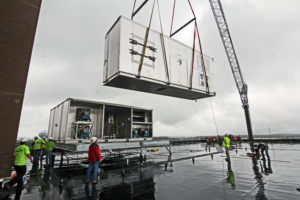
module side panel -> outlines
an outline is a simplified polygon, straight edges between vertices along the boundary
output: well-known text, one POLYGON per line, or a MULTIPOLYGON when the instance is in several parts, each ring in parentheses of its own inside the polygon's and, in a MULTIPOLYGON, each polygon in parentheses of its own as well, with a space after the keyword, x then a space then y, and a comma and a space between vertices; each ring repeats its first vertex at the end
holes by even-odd
POLYGON ((104 81, 105 81, 109 78, 115 74, 119 71, 120 59, 120 19, 114 26, 112 30, 106 35, 105 42, 105 54, 104 73, 104 81))
POLYGON ((90 113, 91 121, 93 124, 91 130, 91 134, 92 138, 93 136, 98 137, 99 133, 97 131, 99 128, 101 124, 97 123, 98 121, 99 113, 100 109, 99 107, 97 108, 90 108, 90 113))
POLYGON ((60 135, 61 123, 62 106, 62 104, 60 104, 60 105, 55 108, 54 124, 53 132, 54 132, 55 139, 61 140, 65 138, 60 135))
MULTIPOLYGON (((136 75, 138 75, 138 71, 141 60, 145 38, 146 28, 129 20, 125 18, 121 18, 121 25, 120 52, 120 71, 125 72, 136 75)), ((163 82, 167 82, 167 78, 166 69, 164 63, 162 47, 161 39, 160 35, 156 32, 150 31, 148 36, 147 47, 145 50, 142 69, 140 74, 141 76, 162 81, 163 82)))
POLYGON ((95 123, 95 128, 96 134, 94 135, 98 138, 102 139, 102 133, 101 135, 102 129, 102 125, 103 127, 102 121, 103 123, 103 105, 99 105, 99 109, 97 111, 97 117, 95 123))
MULTIPOLYGON (((139 73, 139 67, 142 62, 143 64, 140 73, 144 80, 161 84, 160 88, 166 85, 170 87, 185 89, 187 91, 192 88, 197 90, 200 93, 206 93, 206 78, 211 92, 213 92, 211 85, 211 76, 212 78, 211 67, 212 59, 204 55, 204 59, 206 74, 202 62, 200 51, 195 51, 194 59, 193 74, 192 70, 193 52, 192 48, 167 36, 162 36, 158 31, 150 30, 146 47, 143 53, 146 29, 146 27, 122 17, 117 22, 118 26, 115 25, 109 33, 109 39, 106 45, 111 48, 112 44, 111 40, 114 41, 114 52, 106 48, 108 63, 103 72, 115 76, 106 76, 105 85, 109 85, 115 87, 119 87, 111 83, 107 83, 120 74, 123 73, 136 77, 139 73), (115 70, 115 64, 119 64, 118 70, 115 70), (163 43, 165 47, 165 53, 163 50, 163 43), (119 44, 115 42, 119 40, 119 44), (117 50, 119 54, 115 54, 117 50), (115 53, 114 56, 109 55, 115 53), (113 34, 117 32, 120 34, 113 34), (114 73, 119 72, 118 75, 114 73), (164 52, 166 56, 164 58, 164 52), (114 69, 108 69, 112 67, 114 69)), ((146 89, 139 90, 140 87, 135 85, 129 85, 125 83, 121 88, 132 89, 138 91, 144 91, 146 89)), ((164 91, 154 92, 164 95, 177 97, 180 94, 175 94, 169 95, 166 89, 166 94, 164 91)), ((151 91, 146 91, 151 93, 151 91)))
POLYGON ((48 130, 48 137, 53 137, 53 130, 54 116, 54 109, 50 111, 49 123, 48 130))
POLYGON ((69 109, 70 99, 69 101, 65 101, 61 106, 62 107, 61 114, 61 118, 60 125, 61 123, 60 133, 61 139, 65 140, 69 138, 66 137, 67 127, 67 122, 69 109))

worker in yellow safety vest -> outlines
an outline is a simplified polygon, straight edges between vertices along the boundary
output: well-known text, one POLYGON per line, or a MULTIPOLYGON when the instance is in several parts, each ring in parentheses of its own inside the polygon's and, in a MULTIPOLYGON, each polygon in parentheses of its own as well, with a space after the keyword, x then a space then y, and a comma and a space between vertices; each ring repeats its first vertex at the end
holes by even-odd
POLYGON ((46 157, 46 152, 45 147, 46 149, 46 144, 47 142, 45 137, 44 136, 41 140, 41 152, 40 156, 41 154, 40 159, 40 168, 44 167, 43 166, 43 159, 45 155, 46 157))
POLYGON ((26 162, 28 157, 32 163, 33 161, 33 160, 30 154, 30 151, 26 143, 28 141, 26 138, 22 138, 19 146, 15 148, 14 155, 14 168, 16 172, 17 176, 7 183, 5 184, 4 188, 11 190, 11 187, 15 184, 17 183, 17 190, 21 190, 24 188, 23 185, 23 177, 26 173, 26 162))
POLYGON ((42 145, 42 141, 36 136, 34 137, 34 141, 32 145, 32 153, 31 153, 33 157, 33 163, 32 167, 31 172, 36 172, 39 166, 39 160, 41 152, 42 145))
POLYGON ((45 147, 46 155, 46 167, 50 167, 53 166, 54 163, 52 159, 53 159, 52 156, 52 152, 55 146, 54 140, 51 136, 50 138, 49 136, 48 141, 46 144, 46 149, 45 147))
POLYGON ((228 134, 226 133, 224 137, 222 145, 225 149, 227 159, 226 157, 226 161, 230 161, 229 146, 230 148, 230 139, 228 134))

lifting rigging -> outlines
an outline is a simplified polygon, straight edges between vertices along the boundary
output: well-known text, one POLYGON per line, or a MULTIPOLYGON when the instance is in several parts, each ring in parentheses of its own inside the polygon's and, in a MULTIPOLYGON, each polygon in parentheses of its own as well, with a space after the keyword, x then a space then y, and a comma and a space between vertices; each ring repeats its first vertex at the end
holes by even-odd
MULTIPOLYGON (((253 141, 253 136, 250 116, 248 100, 248 89, 247 85, 244 80, 231 37, 225 16, 222 5, 220 0, 209 0, 213 13, 223 44, 234 78, 237 88, 239 92, 246 119, 247 129, 249 141, 253 141)), ((206 82, 206 89, 209 93, 209 88, 208 86, 205 65, 203 57, 203 53, 200 40, 199 32, 197 24, 196 16, 192 7, 190 0, 187 0, 194 18, 190 20, 185 24, 175 31, 172 32, 176 0, 174 0, 170 33, 170 38, 194 21, 194 27, 193 50, 193 57, 191 73, 191 78, 193 75, 194 62, 195 42, 196 36, 198 37, 201 59, 202 64, 206 82)), ((131 20, 137 13, 149 0, 145 0, 135 11, 136 0, 134 0, 134 4, 132 12, 131 20)), ((147 43, 148 33, 150 27, 154 5, 153 3, 152 14, 151 12, 150 22, 146 34, 145 38, 144 51, 147 47, 147 43)), ((139 70, 139 75, 142 66, 142 62, 143 56, 142 57, 141 62, 139 70)), ((191 79, 190 85, 192 85, 192 77, 191 79)))
MULTIPOLYGON (((210 90, 208 82, 208 78, 207 74, 204 60, 204 56, 200 39, 200 36, 198 28, 196 16, 190 0, 187 0, 187 4, 188 3, 191 10, 192 15, 193 13, 193 18, 186 23, 175 31, 172 32, 174 17, 175 10, 176 0, 174 0, 172 15, 172 18, 170 32, 170 38, 171 38, 187 26, 193 22, 194 22, 194 29, 192 59, 192 63, 190 75, 190 81, 189 85, 191 90, 193 87, 193 83, 194 69, 195 55, 196 47, 195 49, 196 41, 196 36, 198 39, 198 43, 200 50, 200 59, 204 76, 206 92, 208 95, 210 92, 210 90)), ((141 73, 145 51, 147 47, 148 38, 149 34, 152 18, 155 2, 157 2, 159 19, 160 20, 161 36, 164 57, 166 72, 167 70, 167 77, 168 83, 170 83, 170 79, 168 69, 168 64, 167 62, 165 48, 163 36, 163 32, 161 19, 159 7, 159 2, 158 0, 154 0, 150 17, 149 24, 146 31, 145 36, 142 53, 141 54, 141 58, 137 76, 135 77, 139 78, 141 73)), ((132 12, 131 16, 131 20, 133 20, 133 18, 149 0, 145 0, 141 4, 137 9, 135 9, 136 5, 136 0, 134 0, 134 3, 132 12)))

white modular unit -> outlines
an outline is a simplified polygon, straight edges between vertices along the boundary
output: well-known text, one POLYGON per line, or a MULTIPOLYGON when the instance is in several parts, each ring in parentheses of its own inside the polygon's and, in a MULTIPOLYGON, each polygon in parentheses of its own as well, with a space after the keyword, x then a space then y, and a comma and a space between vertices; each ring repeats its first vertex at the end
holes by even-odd
POLYGON ((116 104, 84 100, 69 98, 55 107, 50 111, 50 115, 48 133, 48 137, 52 137, 59 142, 64 142, 85 141, 90 142, 90 138, 94 136, 100 139, 98 141, 105 140, 125 141, 130 140, 152 140, 153 132, 152 110, 141 108, 116 104))
POLYGON ((165 47, 166 60, 163 53, 162 36, 158 31, 150 30, 147 46, 140 76, 141 77, 137 78, 144 42, 146 27, 123 17, 119 17, 106 35, 105 42, 105 48, 103 78, 103 82, 105 86, 109 86, 134 90, 139 91, 176 97, 187 99, 197 99, 214 96, 215 94, 211 82, 212 73, 211 68, 212 58, 204 56, 205 67, 208 84, 207 88, 204 69, 201 63, 200 53, 196 50, 194 60, 194 69, 192 74, 192 48, 169 37, 163 35, 165 47), (191 84, 191 76, 192 78, 192 86, 191 84))

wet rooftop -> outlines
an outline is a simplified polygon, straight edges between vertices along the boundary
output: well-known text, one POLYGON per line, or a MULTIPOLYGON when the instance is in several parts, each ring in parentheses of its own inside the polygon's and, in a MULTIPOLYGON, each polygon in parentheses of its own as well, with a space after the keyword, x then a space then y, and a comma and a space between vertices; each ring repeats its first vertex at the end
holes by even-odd
MULTIPOLYGON (((300 184, 300 144, 269 144, 270 162, 259 160, 256 161, 246 155, 249 150, 248 144, 241 144, 237 149, 230 152, 231 156, 231 167, 225 160, 225 153, 216 154, 212 156, 207 156, 190 159, 169 163, 167 166, 163 165, 152 165, 153 163, 165 160, 168 160, 168 152, 163 148, 156 152, 147 152, 147 164, 140 167, 140 164, 133 164, 128 167, 124 166, 119 168, 107 166, 100 170, 100 179, 97 185, 85 184, 85 177, 86 169, 83 164, 73 164, 69 167, 57 168, 46 170, 40 170, 37 175, 28 175, 28 179, 24 189, 21 194, 20 199, 131 199, 155 199, 159 200, 190 199, 210 199, 214 200, 223 199, 227 200, 236 199, 300 199, 300 193, 296 189, 300 184)), ((206 152, 204 144, 172 146, 172 159, 180 158, 208 153, 209 149, 206 152)), ((215 147, 211 147, 210 152, 217 152, 215 147)), ((10 198, 13 199, 16 195, 11 193, 10 198)))

